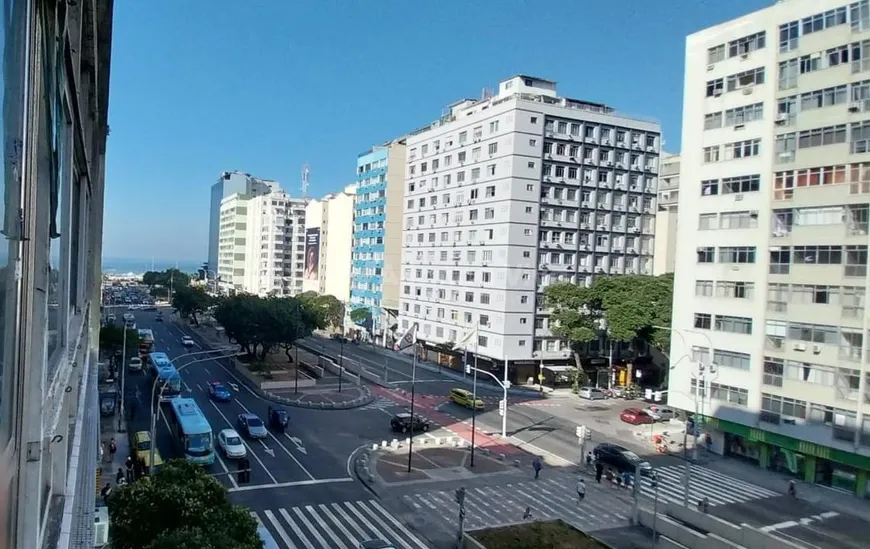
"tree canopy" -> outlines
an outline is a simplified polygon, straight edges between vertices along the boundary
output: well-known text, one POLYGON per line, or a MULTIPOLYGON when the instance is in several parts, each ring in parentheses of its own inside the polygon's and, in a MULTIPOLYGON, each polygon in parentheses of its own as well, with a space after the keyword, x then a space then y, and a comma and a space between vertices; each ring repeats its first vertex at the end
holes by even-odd
POLYGON ((551 308, 551 331, 573 343, 585 343, 597 339, 605 328, 613 340, 631 342, 640 339, 661 350, 667 351, 670 338, 670 331, 653 328, 656 326, 670 327, 673 292, 673 274, 659 276, 637 275, 606 276, 598 278, 588 287, 565 283, 551 285, 545 289, 545 305, 551 308))
POLYGON ((310 310, 308 305, 298 299, 290 297, 270 297, 264 298, 249 294, 238 294, 221 299, 214 310, 215 320, 224 327, 226 335, 247 354, 263 360, 268 353, 277 347, 284 348, 289 357, 289 350, 297 340, 310 334, 312 330, 320 326, 320 311, 310 310))
POLYGON ((342 326, 344 320, 345 310, 345 305, 333 295, 320 295, 314 292, 305 292, 296 297, 302 304, 306 308, 316 317, 317 323, 316 329, 333 328, 338 328, 342 326))
POLYGON ((172 300, 172 305, 179 313, 182 318, 190 318, 195 325, 199 324, 197 316, 206 310, 212 304, 212 299, 204 288, 196 286, 184 286, 175 290, 172 300))
MULTIPOLYGON (((101 327, 99 337, 99 346, 101 350, 113 355, 117 352, 122 351, 124 344, 124 334, 125 328, 114 324, 111 324, 101 327)), ((139 340, 137 330, 127 329, 126 340, 126 345, 128 350, 138 348, 139 340)))
POLYGON ((371 333, 373 329, 373 319, 371 311, 368 307, 363 306, 350 310, 349 316, 352 323, 371 333))
POLYGON ((111 546, 116 549, 263 549, 263 543, 257 532, 257 524, 246 509, 229 503, 225 488, 200 467, 184 460, 173 460, 168 462, 154 475, 114 489, 109 502, 111 546))
POLYGON ((168 287, 171 285, 174 289, 178 289, 190 285, 191 276, 175 268, 171 268, 164 271, 148 271, 143 274, 143 284, 153 288, 156 286, 168 287))

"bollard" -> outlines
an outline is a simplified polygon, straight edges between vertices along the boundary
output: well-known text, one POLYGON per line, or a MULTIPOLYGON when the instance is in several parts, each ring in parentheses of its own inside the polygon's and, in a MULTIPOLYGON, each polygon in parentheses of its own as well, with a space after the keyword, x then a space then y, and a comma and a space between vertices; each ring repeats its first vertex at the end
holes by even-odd
POLYGON ((372 446, 372 450, 375 451, 379 448, 378 444, 376 443, 375 442, 372 446))
POLYGON ((520 460, 516 459, 514 461, 514 466, 516 467, 520 467, 521 463, 520 464, 520 460))
POLYGON ((386 448, 388 446, 388 442, 384 440, 384 441, 381 442, 381 446, 382 448, 386 448))
POLYGON ((506 454, 499 454, 498 459, 502 461, 504 461, 506 456, 504 455, 506 454))

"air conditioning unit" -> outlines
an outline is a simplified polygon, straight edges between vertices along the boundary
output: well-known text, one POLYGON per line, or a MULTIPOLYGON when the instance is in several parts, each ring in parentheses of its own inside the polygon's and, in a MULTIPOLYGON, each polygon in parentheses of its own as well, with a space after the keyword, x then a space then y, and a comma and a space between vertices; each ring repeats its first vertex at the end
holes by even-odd
POLYGON ((753 87, 750 86, 745 88, 742 91, 743 95, 751 95, 753 92, 753 87))
POLYGON ((786 113, 779 113, 776 115, 775 122, 777 124, 782 124, 786 122, 788 118, 786 113))
POLYGON ((853 113, 862 111, 862 106, 860 102, 851 102, 848 107, 848 111, 853 113))
POLYGON ((722 91, 720 90, 713 92, 713 97, 717 97, 717 98, 721 96, 722 95, 722 91))
POLYGON ((94 533, 94 547, 99 548, 107 546, 109 542, 109 530, 110 526, 108 508, 106 507, 97 507, 95 510, 94 533))
POLYGON ((709 65, 707 65, 706 69, 708 72, 713 70, 715 67, 715 65, 711 64, 709 65))
POLYGON ((749 58, 749 53, 744 53, 740 56, 742 60, 745 60, 749 58))
POLYGON ((743 194, 735 194, 735 198, 734 196, 735 201, 742 201, 744 197, 743 194))

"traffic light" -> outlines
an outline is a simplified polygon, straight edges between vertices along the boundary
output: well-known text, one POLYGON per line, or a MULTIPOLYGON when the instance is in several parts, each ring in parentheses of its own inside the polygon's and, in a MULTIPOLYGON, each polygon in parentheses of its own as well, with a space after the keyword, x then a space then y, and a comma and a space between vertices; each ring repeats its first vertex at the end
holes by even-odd
POLYGON ((250 462, 248 458, 245 458, 238 460, 237 465, 238 466, 237 479, 239 484, 246 484, 250 482, 250 462))

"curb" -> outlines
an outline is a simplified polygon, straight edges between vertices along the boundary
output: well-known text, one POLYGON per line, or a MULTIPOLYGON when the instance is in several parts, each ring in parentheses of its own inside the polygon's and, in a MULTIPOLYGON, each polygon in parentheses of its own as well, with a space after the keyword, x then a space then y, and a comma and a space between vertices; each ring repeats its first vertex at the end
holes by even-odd
MULTIPOLYGON (((366 387, 360 387, 364 394, 352 400, 338 403, 315 403, 295 401, 278 396, 262 389, 246 376, 241 374, 237 374, 233 376, 239 381, 244 384, 261 398, 275 403, 298 408, 328 410, 344 410, 358 408, 369 404, 375 400, 376 396, 366 387)), ((201 347, 204 347, 210 350, 214 348, 212 344, 208 341, 200 334, 195 331, 190 331, 189 326, 183 326, 179 325, 180 328, 188 328, 184 331, 199 341, 201 347)), ((235 359, 232 359, 232 363, 227 367, 235 371, 235 359)), ((225 359, 214 359, 219 362, 225 359)))

